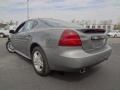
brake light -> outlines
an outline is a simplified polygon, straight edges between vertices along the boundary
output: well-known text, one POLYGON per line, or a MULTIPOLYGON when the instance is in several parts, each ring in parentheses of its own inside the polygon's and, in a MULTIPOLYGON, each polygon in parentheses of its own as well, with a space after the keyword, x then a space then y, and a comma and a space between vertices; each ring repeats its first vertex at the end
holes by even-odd
POLYGON ((82 44, 80 37, 77 33, 78 32, 76 32, 72 30, 65 30, 62 34, 62 35, 59 41, 59 46, 81 46, 82 44))

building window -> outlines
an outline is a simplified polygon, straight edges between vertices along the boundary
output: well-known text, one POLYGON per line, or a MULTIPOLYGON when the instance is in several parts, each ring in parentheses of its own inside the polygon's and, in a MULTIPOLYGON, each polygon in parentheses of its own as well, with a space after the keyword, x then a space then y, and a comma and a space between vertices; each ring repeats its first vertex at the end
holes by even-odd
POLYGON ((106 27, 110 30, 111 28, 111 26, 106 27))
POLYGON ((87 26, 85 27, 89 29, 90 27, 91 26, 87 26))
POLYGON ((92 28, 95 29, 95 26, 93 24, 92 28))
POLYGON ((106 29, 106 26, 104 24, 103 29, 106 29))
POLYGON ((99 24, 98 29, 101 29, 101 26, 99 24))

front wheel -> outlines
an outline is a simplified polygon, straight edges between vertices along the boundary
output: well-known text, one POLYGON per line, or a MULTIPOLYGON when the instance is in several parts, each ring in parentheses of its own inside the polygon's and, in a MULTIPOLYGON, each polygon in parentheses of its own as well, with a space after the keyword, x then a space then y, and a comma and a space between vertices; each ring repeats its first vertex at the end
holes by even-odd
POLYGON ((34 69, 36 72, 38 74, 42 76, 44 76, 48 75, 49 71, 48 64, 46 57, 42 50, 38 47, 35 47, 33 50, 32 55, 33 65, 34 69))
POLYGON ((11 41, 8 40, 6 44, 6 48, 10 53, 14 53, 14 48, 11 42, 11 41))

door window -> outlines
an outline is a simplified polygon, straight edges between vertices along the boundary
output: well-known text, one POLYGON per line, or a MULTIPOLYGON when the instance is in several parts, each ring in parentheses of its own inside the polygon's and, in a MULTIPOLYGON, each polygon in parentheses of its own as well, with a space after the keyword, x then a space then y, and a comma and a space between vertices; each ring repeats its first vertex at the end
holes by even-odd
POLYGON ((37 25, 37 22, 35 21, 30 20, 30 21, 25 22, 19 26, 17 30, 15 30, 19 33, 23 32, 30 31, 37 25))
POLYGON ((24 27, 24 32, 29 31, 30 31, 37 26, 37 22, 35 21, 31 21, 33 20, 26 22, 26 23, 24 27))
POLYGON ((25 22, 22 23, 22 24, 18 26, 15 32, 16 33, 21 32, 22 31, 25 24, 25 22))

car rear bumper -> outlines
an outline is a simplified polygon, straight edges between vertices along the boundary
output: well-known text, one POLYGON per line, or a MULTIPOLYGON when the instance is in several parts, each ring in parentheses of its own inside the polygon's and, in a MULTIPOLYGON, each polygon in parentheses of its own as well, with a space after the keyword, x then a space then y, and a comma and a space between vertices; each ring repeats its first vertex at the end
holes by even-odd
POLYGON ((48 61, 50 63, 50 67, 54 70, 60 70, 64 71, 62 70, 67 71, 76 70, 82 68, 90 66, 95 65, 103 61, 108 59, 111 54, 112 50, 110 46, 106 45, 108 46, 105 46, 105 48, 96 52, 88 53, 81 49, 82 50, 68 50, 64 52, 59 52, 59 53, 54 50, 53 53, 49 54, 51 56, 47 57, 49 58, 48 61))

